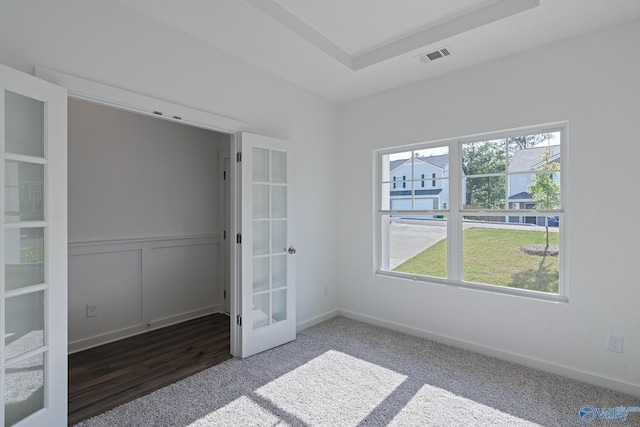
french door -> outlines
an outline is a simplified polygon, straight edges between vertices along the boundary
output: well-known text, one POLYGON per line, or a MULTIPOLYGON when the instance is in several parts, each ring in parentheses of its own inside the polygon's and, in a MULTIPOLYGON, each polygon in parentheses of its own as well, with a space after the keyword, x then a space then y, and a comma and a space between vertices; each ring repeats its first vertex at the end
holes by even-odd
POLYGON ((67 195, 66 167, 67 163, 67 90, 10 68, 0 65, 0 314, 0 329, 3 339, 0 345, 0 387, 2 398, 0 409, 0 426, 67 426, 67 195))
POLYGON ((296 250, 293 245, 293 235, 290 186, 291 182, 291 158, 286 141, 245 133, 241 133, 241 234, 237 237, 241 250, 241 318, 237 319, 241 323, 242 345, 241 356, 246 357, 296 339, 295 292, 294 271, 296 250))

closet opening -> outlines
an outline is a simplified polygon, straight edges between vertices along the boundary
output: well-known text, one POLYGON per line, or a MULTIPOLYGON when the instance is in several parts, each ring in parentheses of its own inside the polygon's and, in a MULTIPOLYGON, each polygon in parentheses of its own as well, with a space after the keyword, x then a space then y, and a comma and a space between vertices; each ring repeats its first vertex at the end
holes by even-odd
POLYGON ((69 363, 69 423, 73 424, 230 358, 231 266, 232 172, 233 135, 183 124, 178 116, 169 121, 71 97, 68 101, 69 295, 68 305, 69 363))

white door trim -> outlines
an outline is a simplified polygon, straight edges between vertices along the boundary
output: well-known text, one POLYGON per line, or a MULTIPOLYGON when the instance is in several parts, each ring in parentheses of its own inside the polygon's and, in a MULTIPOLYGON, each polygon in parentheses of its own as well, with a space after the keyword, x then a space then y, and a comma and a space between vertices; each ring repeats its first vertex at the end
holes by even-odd
POLYGON ((36 76, 42 79, 66 88, 70 97, 113 107, 124 110, 193 126, 228 134, 234 134, 242 130, 246 123, 240 120, 200 110, 129 91, 45 68, 36 66, 35 72, 36 76))

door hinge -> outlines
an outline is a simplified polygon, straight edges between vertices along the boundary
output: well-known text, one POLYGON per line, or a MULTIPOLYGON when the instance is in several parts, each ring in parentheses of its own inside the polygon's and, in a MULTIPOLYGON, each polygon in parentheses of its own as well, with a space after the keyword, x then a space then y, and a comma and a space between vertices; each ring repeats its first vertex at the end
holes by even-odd
POLYGON ((237 244, 241 244, 242 242, 241 234, 237 234, 237 240, 236 238, 237 244))
POLYGON ((226 171, 223 171, 223 180, 226 180, 226 171))
POLYGON ((226 240, 226 230, 223 230, 223 240, 226 240))
POLYGON ((242 326, 242 319, 241 315, 237 315, 237 324, 238 326, 242 326))
POLYGON ((236 159, 239 164, 242 160, 242 154, 241 152, 237 152, 236 159))
POLYGON ((225 289, 223 292, 223 299, 226 299, 227 295, 227 291, 225 289))

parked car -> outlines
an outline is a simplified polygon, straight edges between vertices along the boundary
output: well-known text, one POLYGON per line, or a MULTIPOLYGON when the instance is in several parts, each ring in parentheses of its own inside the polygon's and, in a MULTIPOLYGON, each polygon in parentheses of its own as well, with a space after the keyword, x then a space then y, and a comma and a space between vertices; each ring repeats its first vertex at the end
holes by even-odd
POLYGON ((553 216, 548 218, 548 225, 551 227, 558 227, 559 225, 559 217, 557 216, 553 216))

